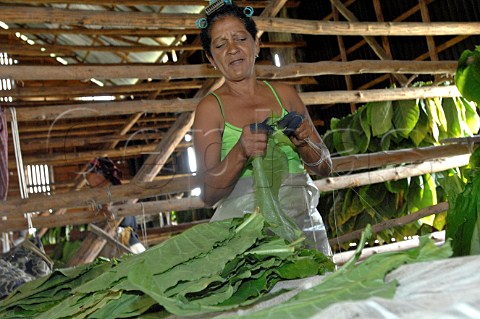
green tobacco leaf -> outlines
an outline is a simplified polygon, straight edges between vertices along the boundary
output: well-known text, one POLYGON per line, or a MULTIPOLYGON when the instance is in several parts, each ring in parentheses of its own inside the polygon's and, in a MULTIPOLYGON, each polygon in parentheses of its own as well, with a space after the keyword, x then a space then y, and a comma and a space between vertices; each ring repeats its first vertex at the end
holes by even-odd
POLYGON ((390 131, 393 127, 392 121, 393 115, 392 101, 384 101, 380 102, 371 102, 367 103, 367 107, 368 117, 370 120, 372 131, 372 136, 380 136, 390 131))
POLYGON ((386 181, 385 184, 385 185, 388 191, 392 193, 398 193, 402 192, 408 188, 408 183, 407 179, 401 179, 399 180, 386 181))
POLYGON ((437 200, 435 184, 433 178, 428 174, 422 176, 412 176, 411 179, 410 186, 408 194, 408 209, 410 213, 415 212, 419 210, 436 204, 437 200))
POLYGON ((411 132, 409 136, 412 140, 414 142, 415 146, 419 146, 425 139, 426 138, 429 131, 429 122, 428 115, 426 112, 425 108, 425 104, 423 100, 420 100, 419 103, 419 118, 415 127, 411 132))
POLYGON ((110 283, 114 283, 126 278, 133 267, 140 263, 145 263, 155 269, 155 274, 159 274, 171 269, 175 266, 198 256, 209 252, 219 243, 223 242, 232 236, 230 229, 232 222, 231 220, 226 220, 213 223, 197 225, 203 227, 193 227, 176 236, 174 240, 169 240, 153 247, 135 258, 129 258, 123 261, 115 268, 108 272, 104 273, 94 280, 87 283, 75 289, 76 292, 83 293, 91 293, 104 290, 110 283), (178 254, 179 250, 183 253, 178 254), (157 262, 162 259, 161 263, 157 262))
MULTIPOLYGON (((435 182, 433 177, 429 174, 422 175, 423 185, 423 197, 421 201, 422 207, 419 207, 420 209, 432 206, 437 204, 437 195, 435 182)), ((420 221, 429 225, 433 226, 435 215, 431 215, 429 216, 423 217, 420 221)))
POLYGON ((284 179, 288 174, 288 158, 284 151, 283 151, 277 146, 282 145, 292 145, 292 143, 288 137, 280 131, 275 131, 271 137, 271 140, 268 142, 265 156, 263 158, 263 162, 264 172, 269 184, 271 188, 272 194, 274 198, 278 198, 278 194, 281 184, 284 179))
POLYGON ((439 126, 439 121, 437 113, 437 109, 436 106, 431 99, 426 99, 425 102, 425 110, 427 111, 428 119, 428 123, 430 130, 430 131, 435 142, 439 142, 440 133, 439 126))
POLYGON ((460 57, 455 75, 455 83, 458 89, 464 98, 470 101, 474 101, 480 104, 480 46, 477 46, 474 51, 466 50, 462 53, 460 57))
POLYGON ((256 206, 262 214, 274 233, 292 243, 302 236, 302 232, 295 223, 282 209, 277 198, 273 194, 264 170, 263 161, 263 157, 256 157, 252 160, 254 179, 255 196, 256 206))
POLYGON ((370 207, 374 207, 378 205, 383 201, 386 194, 386 190, 383 184, 378 183, 376 184, 367 185, 361 187, 359 191, 359 195, 360 200, 364 207, 368 208, 370 207))
POLYGON ((119 299, 114 302, 109 302, 100 309, 98 309, 95 313, 91 314, 89 318, 95 319, 112 318, 124 318, 135 317, 145 312, 152 306, 156 304, 154 300, 149 297, 145 295, 140 295, 133 293, 123 293, 119 299))
POLYGON ((433 106, 435 110, 437 117, 437 122, 439 129, 445 132, 447 131, 447 122, 445 114, 442 106, 442 102, 441 98, 440 98, 434 97, 436 98, 429 98, 428 100, 433 106))
POLYGON ((468 101, 464 98, 463 97, 459 97, 460 102, 462 103, 465 109, 465 120, 471 132, 474 134, 478 133, 478 132, 480 128, 480 118, 477 112, 477 109, 474 103, 468 101))
POLYGON ((301 258, 293 261, 294 262, 287 263, 276 269, 276 271, 282 279, 290 279, 303 278, 313 276, 318 274, 318 266, 314 259, 308 258, 301 258))
MULTIPOLYGON (((333 130, 333 138, 334 146, 337 152, 341 155, 346 155, 354 153, 356 149, 355 143, 352 137, 352 131, 354 131, 351 126, 353 120, 353 116, 349 115, 336 122, 335 128, 331 130, 333 130)), ((358 132, 353 132, 354 134, 358 134, 358 132)))
POLYGON ((360 199, 360 198, 356 191, 352 188, 346 190, 345 198, 343 202, 342 209, 337 212, 337 225, 342 225, 352 218, 358 215, 364 211, 364 206, 360 199))
POLYGON ((442 102, 442 106, 444 111, 447 122, 447 131, 449 137, 460 137, 464 136, 461 123, 462 119, 462 114, 459 112, 461 111, 457 106, 453 98, 444 98, 442 102))
MULTIPOLYGON (((479 193, 480 187, 480 175, 476 175, 471 182, 466 185, 464 191, 451 199, 449 202, 449 207, 447 217, 446 237, 452 239, 452 246, 455 256, 463 256, 470 255, 472 247, 472 238, 475 242, 477 224, 480 223, 478 219, 478 213, 480 209, 479 205, 480 197, 479 193)), ((474 242, 474 249, 476 246, 474 242)))
POLYGON ((393 122, 396 130, 399 134, 405 138, 408 138, 411 132, 415 127, 418 121, 420 114, 419 109, 415 100, 403 100, 399 101, 393 101, 393 122))
POLYGON ((470 255, 480 255, 480 203, 477 202, 477 212, 476 221, 473 232, 472 237, 470 251, 470 255))
MULTIPOLYGON (((404 264, 418 262, 435 260, 449 257, 452 252, 448 244, 438 247, 427 237, 421 237, 419 247, 406 251, 375 254, 359 264, 355 264, 356 258, 352 259, 336 272, 328 276, 318 285, 310 289, 305 290, 284 303, 256 312, 250 312, 244 315, 233 315, 225 318, 272 319, 284 318, 295 319, 312 318, 322 310, 335 303, 362 300, 375 296, 383 298, 393 298, 396 288, 396 281, 385 282, 385 275, 404 264)), ((364 242, 360 246, 360 253, 364 242)))
MULTIPOLYGON (((222 245, 215 248, 208 253, 177 265, 166 272, 156 275, 151 279, 155 281, 158 290, 157 293, 164 294, 166 290, 173 287, 180 281, 192 281, 203 277, 207 277, 221 272, 227 263, 252 246, 258 239, 262 237, 262 231, 264 224, 264 220, 258 213, 249 218, 237 230, 238 234, 222 245)), ((131 283, 137 287, 132 281, 131 283)))
POLYGON ((248 250, 245 254, 247 255, 266 256, 264 255, 271 256, 275 256, 284 259, 294 254, 295 247, 286 243, 284 239, 280 238, 279 239, 273 240, 263 243, 259 245, 253 249, 248 250))

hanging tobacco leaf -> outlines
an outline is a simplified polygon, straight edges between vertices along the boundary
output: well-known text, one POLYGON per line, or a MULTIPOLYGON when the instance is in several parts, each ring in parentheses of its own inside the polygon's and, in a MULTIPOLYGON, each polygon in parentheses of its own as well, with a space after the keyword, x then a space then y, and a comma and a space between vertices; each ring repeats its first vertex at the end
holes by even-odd
POLYGON ((460 57, 455 75, 455 83, 458 89, 464 98, 470 101, 474 101, 480 104, 480 46, 477 46, 474 51, 469 50, 465 50, 460 57))

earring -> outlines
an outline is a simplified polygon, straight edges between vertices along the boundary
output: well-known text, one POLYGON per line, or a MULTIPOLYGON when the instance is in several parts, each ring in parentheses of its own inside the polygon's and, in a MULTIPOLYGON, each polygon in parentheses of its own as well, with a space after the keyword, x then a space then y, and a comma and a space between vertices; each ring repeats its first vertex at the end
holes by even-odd
POLYGON ((259 56, 257 53, 255 56, 256 59, 260 57, 259 56))
POLYGON ((215 71, 216 69, 217 71, 217 66, 216 65, 213 66, 215 71))

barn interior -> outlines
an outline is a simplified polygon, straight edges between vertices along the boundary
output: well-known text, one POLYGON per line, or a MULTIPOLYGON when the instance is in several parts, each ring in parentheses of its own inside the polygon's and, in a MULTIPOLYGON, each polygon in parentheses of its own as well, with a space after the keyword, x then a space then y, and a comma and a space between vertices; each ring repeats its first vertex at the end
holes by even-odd
MULTIPOLYGON (((113 217, 136 216, 141 228, 140 237, 146 246, 153 246, 190 227, 207 221, 213 211, 199 200, 190 130, 196 103, 223 80, 208 62, 201 48, 196 22, 208 1, 198 0, 43 0, 0 1, 0 101, 8 120, 8 197, 0 210, 2 217, 0 232, 10 234, 36 228, 36 234, 50 238, 47 248, 52 252, 59 243, 80 238, 82 246, 68 265, 87 263, 100 255, 111 256, 123 250, 110 230, 95 225, 113 217), (123 173, 121 186, 100 191, 87 188, 84 177, 87 164, 97 157, 110 157, 123 173)), ((319 132, 328 132, 332 118, 340 118, 352 114, 364 104, 373 101, 460 96, 453 83, 458 60, 464 50, 471 50, 480 43, 480 3, 475 0, 410 0, 402 1, 356 0, 304 1, 296 0, 236 1, 239 6, 253 6, 262 49, 257 64, 258 78, 286 82, 296 86, 319 132), (419 82, 432 84, 424 87, 414 86, 419 82)), ((340 154, 331 154, 341 161, 340 154)))

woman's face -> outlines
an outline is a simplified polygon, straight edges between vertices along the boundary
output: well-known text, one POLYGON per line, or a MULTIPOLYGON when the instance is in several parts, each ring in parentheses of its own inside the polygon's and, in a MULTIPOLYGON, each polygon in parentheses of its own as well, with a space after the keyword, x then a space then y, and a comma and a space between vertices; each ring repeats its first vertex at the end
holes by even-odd
POLYGON ((214 23, 210 32, 212 41, 211 46, 212 57, 208 57, 211 63, 216 66, 228 80, 238 81, 251 76, 255 76, 254 62, 255 64, 255 57, 258 53, 259 49, 258 39, 254 39, 246 29, 241 20, 233 16, 227 16, 218 20, 214 23))

